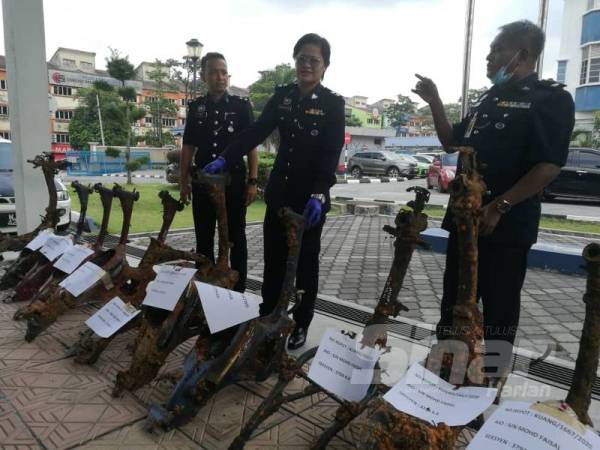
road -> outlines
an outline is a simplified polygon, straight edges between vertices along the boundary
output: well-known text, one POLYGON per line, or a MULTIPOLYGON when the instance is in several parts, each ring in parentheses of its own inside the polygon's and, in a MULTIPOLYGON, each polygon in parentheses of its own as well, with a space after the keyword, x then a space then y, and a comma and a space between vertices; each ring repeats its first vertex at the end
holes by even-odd
MULTIPOLYGON (((394 183, 372 183, 350 184, 338 184, 333 187, 331 192, 332 196, 341 196, 354 198, 401 201, 407 201, 413 199, 415 195, 405 192, 409 186, 420 186, 425 187, 425 179, 414 179, 409 181, 394 183)), ((542 204, 542 212, 546 214, 568 215, 588 217, 600 217, 600 202, 588 201, 558 200, 546 201, 542 204)), ((67 175, 60 177, 67 182, 77 180, 90 184, 99 182, 109 184, 116 182, 122 184, 126 182, 126 177, 72 177, 67 175)), ((430 204, 435 205, 443 205, 448 203, 448 194, 441 194, 437 190, 433 190, 431 195, 430 204)), ((147 178, 134 178, 133 182, 137 184, 156 183, 166 183, 165 179, 147 178)), ((164 171, 154 170, 135 172, 139 175, 164 175, 164 171)))
MULTIPOLYGON (((414 195, 405 191, 409 186, 420 186, 425 187, 425 179, 414 179, 408 181, 396 183, 340 184, 334 186, 331 191, 331 196, 340 196, 365 199, 369 199, 403 201, 407 201, 413 199, 414 195)), ((552 201, 546 201, 542 203, 542 213, 547 214, 568 215, 600 218, 600 202, 588 201, 578 201, 557 199, 552 201)), ((447 204, 449 195, 440 193, 436 190, 432 190, 430 204, 435 205, 440 205, 447 204)))

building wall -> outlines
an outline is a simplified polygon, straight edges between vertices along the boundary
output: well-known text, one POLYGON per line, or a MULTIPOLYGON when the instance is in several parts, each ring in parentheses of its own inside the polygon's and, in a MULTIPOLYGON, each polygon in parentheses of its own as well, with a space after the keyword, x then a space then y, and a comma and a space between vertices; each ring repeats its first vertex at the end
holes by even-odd
POLYGON ((560 51, 558 61, 566 65, 564 73, 564 83, 576 102, 576 129, 592 129, 594 111, 600 110, 600 83, 589 83, 587 79, 581 84, 583 52, 586 47, 596 44, 600 44, 600 0, 565 0, 564 4, 560 51))
POLYGON ((350 105, 346 105, 346 116, 352 115, 359 119, 362 127, 369 128, 381 128, 383 116, 379 115, 375 117, 372 112, 364 109, 355 107, 350 105))

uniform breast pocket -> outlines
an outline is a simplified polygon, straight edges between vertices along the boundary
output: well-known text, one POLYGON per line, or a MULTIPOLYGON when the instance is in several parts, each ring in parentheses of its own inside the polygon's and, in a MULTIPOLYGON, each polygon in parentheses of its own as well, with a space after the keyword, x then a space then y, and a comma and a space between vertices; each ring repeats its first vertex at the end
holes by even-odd
POLYGON ((224 121, 224 128, 227 134, 232 134, 236 132, 240 131, 240 127, 239 118, 238 114, 234 112, 230 112, 225 114, 224 121))
POLYGON ((498 108, 490 118, 490 124, 493 128, 493 133, 498 140, 518 142, 526 136, 529 125, 529 115, 528 110, 524 110, 515 108, 498 108))
POLYGON ((305 134, 308 138, 312 140, 316 140, 323 134, 324 128, 324 120, 323 116, 314 116, 308 115, 304 117, 303 124, 305 134))

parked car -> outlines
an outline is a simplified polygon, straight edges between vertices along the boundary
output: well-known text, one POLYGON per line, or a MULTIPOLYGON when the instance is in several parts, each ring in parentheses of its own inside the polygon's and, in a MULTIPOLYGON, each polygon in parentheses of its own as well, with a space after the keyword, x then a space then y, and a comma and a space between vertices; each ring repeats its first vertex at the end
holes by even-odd
POLYGON ((559 175, 544 191, 544 197, 550 199, 559 196, 587 199, 600 199, 600 150, 596 150, 591 148, 578 148, 569 149, 568 159, 564 167, 562 167, 559 175))
POLYGON ((414 158, 423 163, 426 163, 430 165, 434 161, 435 157, 431 155, 427 154, 416 154, 412 155, 414 158))
POLYGON ((395 153, 404 158, 407 162, 417 164, 417 177, 421 178, 426 176, 428 172, 430 164, 429 162, 424 162, 417 159, 415 155, 403 153, 402 151, 395 151, 395 153))
MULTIPOLYGON (((7 233, 16 233, 16 215, 12 158, 11 141, 0 139, 0 232, 7 233)), ((57 205, 59 216, 58 230, 64 230, 68 228, 71 220, 71 200, 67 189, 63 183, 56 177, 54 180, 57 191, 57 205)))
POLYGON ((390 177, 396 177, 403 176, 411 179, 415 177, 417 173, 417 164, 408 162, 393 152, 380 150, 382 151, 365 151, 357 152, 349 158, 348 165, 350 174, 355 178, 359 178, 363 175, 386 175, 390 177))
POLYGON ((447 192, 449 184, 455 177, 458 158, 458 152, 454 153, 445 153, 435 158, 429 169, 427 176, 427 188, 430 189, 437 187, 440 192, 447 192))

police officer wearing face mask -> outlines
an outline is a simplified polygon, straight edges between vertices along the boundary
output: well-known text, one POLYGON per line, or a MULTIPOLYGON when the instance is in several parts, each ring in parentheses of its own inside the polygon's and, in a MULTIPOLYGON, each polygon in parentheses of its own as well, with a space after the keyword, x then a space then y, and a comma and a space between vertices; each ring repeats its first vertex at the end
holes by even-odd
POLYGON ((264 278, 262 290, 263 302, 261 306, 261 315, 268 314, 275 306, 282 287, 286 267, 287 249, 286 236, 277 214, 280 207, 287 206, 304 215, 307 227, 303 236, 296 278, 296 287, 304 292, 300 306, 294 313, 296 326, 288 342, 289 349, 295 349, 304 345, 313 313, 318 286, 320 239, 326 213, 330 208, 329 188, 336 182, 335 172, 344 140, 345 123, 343 98, 321 85, 321 81, 330 62, 330 47, 327 40, 315 34, 306 34, 295 44, 293 51, 296 67, 297 82, 278 87, 268 102, 261 116, 230 145, 224 151, 219 159, 203 168, 207 173, 214 173, 222 170, 252 148, 265 140, 277 128, 280 134, 280 144, 274 166, 265 193, 267 208, 264 224, 264 278))
MULTIPOLYGON (((216 220, 216 212, 205 186, 189 184, 189 170, 198 170, 217 158, 221 151, 244 129, 253 122, 253 112, 249 99, 229 94, 227 90, 229 79, 225 58, 221 53, 212 52, 205 55, 201 61, 201 78, 207 84, 208 92, 194 100, 189 106, 183 138, 180 169, 181 181, 180 193, 182 201, 188 201, 191 193, 197 251, 214 261, 214 240, 216 220)), ((231 160, 230 172, 232 180, 226 189, 226 204, 229 239, 231 243, 230 257, 231 267, 239 273, 239 278, 234 290, 244 292, 247 272, 247 244, 245 232, 246 207, 256 198, 257 166, 258 161, 256 149, 252 149, 248 155, 249 176, 246 178, 246 166, 241 156, 231 160)))
MULTIPOLYGON (((503 26, 491 45, 487 61, 487 74, 493 84, 492 88, 481 96, 462 122, 451 126, 446 117, 436 86, 431 80, 417 75, 419 81, 414 91, 430 105, 437 134, 446 151, 452 151, 452 146, 473 146, 482 165, 480 170, 489 193, 485 195, 480 227, 478 281, 478 293, 483 301, 484 329, 487 353, 496 353, 495 363, 488 366, 490 378, 497 379, 508 371, 520 313, 520 295, 526 272, 528 251, 536 241, 541 210, 540 193, 559 173, 567 158, 571 133, 574 125, 574 105, 570 94, 564 90, 562 85, 551 80, 540 80, 534 71, 537 60, 543 49, 545 37, 541 29, 529 21, 519 21, 503 26)), ((447 212, 442 226, 450 232, 444 278, 444 291, 441 303, 441 318, 437 328, 438 339, 446 337, 452 324, 452 313, 456 300, 458 280, 457 241, 451 213, 447 212)))

